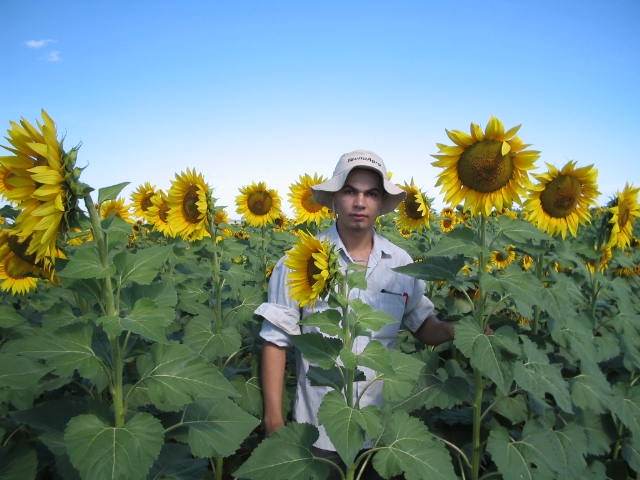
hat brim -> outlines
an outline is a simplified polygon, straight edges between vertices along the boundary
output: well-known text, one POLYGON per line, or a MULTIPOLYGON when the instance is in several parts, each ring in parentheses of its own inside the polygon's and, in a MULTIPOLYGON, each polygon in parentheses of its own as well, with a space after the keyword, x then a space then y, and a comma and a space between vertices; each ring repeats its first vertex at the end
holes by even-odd
MULTIPOLYGON (((341 172, 325 182, 312 186, 312 194, 316 202, 331 209, 334 209, 333 200, 333 195, 341 189, 344 185, 348 176, 351 170, 341 172)), ((386 193, 380 208, 380 215, 385 214, 393 211, 406 196, 406 192, 386 178, 383 178, 383 187, 386 193)), ((379 174, 378 170, 372 170, 379 174)))

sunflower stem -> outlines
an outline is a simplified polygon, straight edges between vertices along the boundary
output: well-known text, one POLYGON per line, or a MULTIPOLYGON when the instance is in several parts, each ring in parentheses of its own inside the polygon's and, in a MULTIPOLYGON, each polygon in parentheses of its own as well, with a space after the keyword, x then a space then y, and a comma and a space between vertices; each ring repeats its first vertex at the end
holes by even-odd
MULTIPOLYGON (((340 295, 343 301, 341 302, 342 320, 343 335, 344 347, 346 351, 352 351, 353 342, 352 327, 348 314, 349 310, 349 297, 348 274, 343 274, 342 279, 341 290, 340 295)), ((354 369, 345 367, 345 396, 346 402, 349 407, 353 407, 353 384, 355 376, 354 369)))
MULTIPOLYGON (((113 364, 113 373, 110 387, 112 396, 114 412, 114 425, 119 428, 125 425, 126 410, 123 392, 123 372, 124 364, 121 346, 117 335, 109 335, 112 352, 113 364)), ((109 267, 108 254, 108 244, 106 236, 101 224, 100 216, 92 199, 90 194, 86 194, 83 199, 89 215, 93 235, 101 264, 106 271, 109 267)), ((114 296, 112 280, 110 275, 108 274, 104 277, 101 292, 104 305, 103 308, 107 317, 117 317, 118 313, 114 296)))

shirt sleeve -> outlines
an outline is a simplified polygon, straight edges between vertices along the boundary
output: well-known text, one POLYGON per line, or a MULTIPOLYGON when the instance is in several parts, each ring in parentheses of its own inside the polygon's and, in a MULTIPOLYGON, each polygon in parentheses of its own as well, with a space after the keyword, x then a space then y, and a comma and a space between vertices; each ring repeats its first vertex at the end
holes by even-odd
POLYGON ((269 283, 268 290, 268 301, 258 306, 254 313, 264 319, 260 333, 260 336, 265 340, 280 346, 292 346, 288 335, 298 335, 301 333, 299 325, 300 315, 300 309, 296 302, 292 301, 289 296, 288 289, 286 285, 286 279, 288 271, 282 258, 277 263, 273 270, 269 283))

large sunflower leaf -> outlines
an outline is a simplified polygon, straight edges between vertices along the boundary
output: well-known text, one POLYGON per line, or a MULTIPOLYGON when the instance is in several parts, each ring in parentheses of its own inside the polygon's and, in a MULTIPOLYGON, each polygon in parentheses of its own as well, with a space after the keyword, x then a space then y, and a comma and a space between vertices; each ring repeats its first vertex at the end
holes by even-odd
POLYGON ((525 453, 523 444, 510 438, 508 431, 500 425, 494 425, 490 431, 487 443, 487 450, 490 454, 498 469, 506 477, 527 480, 532 480, 535 478, 553 478, 550 471, 547 471, 549 477, 538 477, 537 473, 530 464, 530 460, 525 453))
POLYGON ((81 245, 75 250, 69 260, 59 260, 60 266, 56 265, 56 273, 60 278, 81 279, 100 279, 112 275, 115 271, 115 266, 104 266, 101 261, 96 246, 92 241, 81 245))
POLYGON ((367 344, 364 350, 360 354, 356 355, 358 365, 364 366, 370 368, 380 374, 384 375, 385 377, 394 375, 394 370, 391 359, 391 351, 380 342, 375 339, 367 344))
POLYGON ((328 464, 314 456, 312 449, 313 444, 318 438, 317 428, 309 424, 293 423, 279 429, 273 434, 262 441, 252 453, 250 457, 234 472, 234 477, 251 480, 278 479, 289 479, 322 480, 326 478, 329 472, 328 464))
POLYGON ((427 281, 453 281, 460 270, 465 264, 465 260, 463 254, 452 256, 436 256, 430 255, 424 258, 423 262, 413 263, 400 267, 393 268, 393 270, 427 281))
POLYGON ((108 334, 116 336, 125 331, 130 331, 152 341, 162 343, 168 343, 167 334, 167 327, 175 318, 175 310, 170 307, 160 307, 152 300, 148 298, 140 298, 135 304, 131 312, 122 318, 115 316, 106 316, 98 318, 98 321, 108 334))
POLYGON ((613 397, 611 387, 606 378, 597 366, 588 366, 588 368, 584 368, 580 374, 571 378, 570 384, 572 401, 578 407, 584 410, 597 414, 608 412, 613 404, 612 401, 613 397))
POLYGON ((202 458, 219 456, 226 457, 234 453, 240 446, 242 442, 260 422, 257 418, 249 414, 229 399, 205 399, 189 405, 185 408, 182 423, 189 428, 188 442, 194 455, 202 458))
POLYGON ((157 276, 165 262, 170 252, 171 248, 167 246, 153 246, 147 248, 139 249, 134 253, 124 250, 114 256, 113 261, 121 278, 122 286, 129 282, 134 282, 143 285, 149 285, 157 276))
POLYGON ((324 333, 331 336, 338 336, 343 332, 340 324, 342 317, 341 313, 335 309, 328 309, 319 312, 315 312, 299 322, 302 325, 316 326, 324 333))
POLYGON ((16 390, 35 390, 39 380, 53 369, 52 367, 30 358, 11 353, 0 352, 0 389, 5 388, 16 390))
POLYGON ((126 478, 146 478, 147 473, 160 453, 164 440, 164 429, 160 420, 145 412, 137 413, 122 427, 115 427, 104 422, 95 415, 85 414, 74 417, 69 422, 65 431, 64 439, 70 459, 84 480, 112 480, 126 478))
POLYGON ((101 368, 102 364, 92 346, 93 336, 93 328, 87 324, 76 324, 51 331, 47 329, 40 329, 34 330, 34 334, 24 338, 8 342, 4 347, 5 352, 13 352, 35 360, 44 360, 48 366, 53 368, 56 375, 63 377, 70 377, 76 371, 82 376, 91 380, 100 385, 104 383, 104 373, 101 368))
POLYGON ((356 408, 348 406, 344 397, 340 392, 332 391, 326 394, 318 411, 318 419, 325 429, 340 456, 348 467, 352 464, 356 455, 363 447, 365 439, 365 421, 361 412, 356 408))
POLYGON ((236 391, 230 383, 213 364, 207 362, 186 346, 181 344, 154 344, 150 349, 149 353, 138 357, 137 364, 141 377, 142 383, 148 388, 147 393, 149 397, 158 408, 168 410, 176 410, 185 405, 201 398, 223 398, 237 395, 236 391))
POLYGON ((479 325, 472 318, 464 318, 457 323, 455 331, 454 345, 466 356, 470 359, 472 366, 484 375, 493 381, 500 392, 505 395, 510 391, 513 378, 512 365, 513 362, 508 361, 503 358, 497 346, 501 341, 498 339, 492 339, 492 337, 500 335, 499 329, 494 335, 486 335, 479 325))
POLYGON ((551 394, 559 407, 564 411, 568 413, 573 413, 573 406, 571 402, 568 385, 563 378, 560 365, 551 365, 546 354, 538 349, 535 344, 525 337, 522 338, 523 349, 525 356, 525 362, 516 362, 514 369, 514 378, 520 387, 527 391, 531 395, 538 397, 544 401, 544 393, 551 394))
POLYGON ((329 369, 336 364, 338 358, 343 344, 341 340, 334 338, 325 337, 321 333, 313 332, 300 335, 295 335, 290 337, 295 346, 299 349, 305 358, 311 363, 316 363, 320 368, 329 369))
POLYGON ((26 322, 25 318, 17 312, 13 306, 5 305, 0 305, 0 328, 4 328, 8 329, 22 324, 26 322))
POLYGON ((540 305, 540 299, 544 289, 537 278, 526 271, 522 271, 519 267, 513 266, 512 268, 508 268, 494 275, 481 275, 480 280, 480 286, 484 292, 496 292, 503 296, 508 296, 512 299, 521 315, 529 318, 533 318, 533 307, 540 305))
POLYGON ((374 468, 385 478, 404 473, 404 477, 408 480, 422 480, 426 478, 433 480, 445 480, 457 478, 452 465, 451 457, 443 444, 434 439, 424 424, 416 418, 409 416, 406 412, 398 412, 392 414, 386 423, 382 438, 384 446, 373 457, 374 468))
POLYGON ((120 193, 130 182, 124 182, 117 184, 101 188, 98 191, 98 203, 100 204, 108 200, 115 200, 120 193))
POLYGON ((475 239, 475 235, 473 230, 468 228, 457 228, 452 231, 442 236, 440 241, 427 252, 427 255, 433 257, 455 257, 462 255, 466 257, 477 258, 480 252, 480 248, 475 239))
POLYGON ((14 445, 10 444, 7 446, 0 447, 0 477, 4 480, 20 480, 36 478, 38 463, 37 454, 35 449, 26 445, 20 444, 14 445))
POLYGON ((217 333, 212 330, 210 318, 204 315, 198 315, 190 320, 186 326, 184 336, 183 342, 187 345, 195 352, 211 361, 228 356, 241 349, 242 339, 238 329, 234 326, 227 326, 217 333))
POLYGON ((420 372, 424 370, 425 363, 418 358, 394 349, 389 351, 390 359, 393 370, 393 374, 384 376, 383 381, 383 395, 386 400, 392 402, 404 400, 410 395, 416 385, 417 378, 420 372))
MULTIPOLYGON (((359 299, 355 299, 350 302, 350 305, 358 323, 358 330, 363 332, 369 330, 374 331, 378 331, 387 325, 398 321, 383 311, 376 310, 359 299)), ((351 315, 350 311, 347 315, 351 315)))
MULTIPOLYGON (((394 407, 409 412, 413 411, 422 407, 429 408, 451 408, 466 401, 471 403, 473 390, 471 382, 456 362, 448 361, 444 368, 432 369, 424 369, 416 376, 417 369, 405 371, 406 380, 411 382, 411 391, 405 395, 396 397, 398 401, 394 407)), ((385 378, 385 387, 388 380, 385 378)), ((395 377, 389 380, 394 381, 395 377)))

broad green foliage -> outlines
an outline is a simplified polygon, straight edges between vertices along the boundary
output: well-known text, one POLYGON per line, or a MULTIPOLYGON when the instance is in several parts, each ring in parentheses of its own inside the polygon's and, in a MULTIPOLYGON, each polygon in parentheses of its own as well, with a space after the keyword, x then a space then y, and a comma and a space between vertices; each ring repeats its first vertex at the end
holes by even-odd
MULTIPOLYGON (((426 281, 426 291, 443 319, 457 321, 455 341, 434 348, 419 345, 403 330, 397 350, 388 350, 375 341, 356 355, 349 346, 354 335, 383 327, 391 319, 337 291, 331 309, 303 320, 323 332, 294 337, 295 344, 312 364, 309 376, 312 383, 330 387, 317 415, 347 465, 346 478, 356 478, 363 465, 370 464, 386 478, 401 474, 406 480, 464 478, 552 478, 623 479, 635 477, 640 469, 640 275, 620 275, 616 269, 638 270, 640 248, 616 249, 604 269, 597 268, 602 252, 593 248, 598 220, 580 230, 580 237, 563 240, 546 235, 521 218, 502 216, 472 218, 445 235, 432 221, 432 229, 403 238, 394 227, 392 214, 380 219, 378 230, 411 253, 416 262, 398 270, 426 281), (383 383, 384 407, 360 407, 349 394, 354 381, 362 381, 364 367, 374 369, 383 383), (513 245, 517 260, 503 268, 490 267, 489 252, 513 245), (526 253, 533 263, 525 269, 520 261, 526 253), (366 439, 372 449, 360 453, 366 439)), ((194 242, 165 237, 144 224, 133 227, 117 218, 96 221, 87 219, 97 240, 68 247, 56 266, 60 284, 44 284, 25 296, 1 295, 0 322, 0 478, 19 479, 54 477, 76 479, 128 478, 323 479, 334 466, 313 454, 316 427, 292 423, 265 439, 260 422, 262 407, 259 372, 261 322, 252 313, 266 297, 266 271, 295 240, 294 229, 228 224, 230 233, 194 242)), ((99 203, 117 197, 123 184, 98 191, 99 203)), ((294 384, 290 367, 285 393, 288 421, 294 384)), ((363 279, 353 274, 350 286, 362 285, 363 279)))

